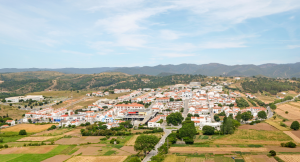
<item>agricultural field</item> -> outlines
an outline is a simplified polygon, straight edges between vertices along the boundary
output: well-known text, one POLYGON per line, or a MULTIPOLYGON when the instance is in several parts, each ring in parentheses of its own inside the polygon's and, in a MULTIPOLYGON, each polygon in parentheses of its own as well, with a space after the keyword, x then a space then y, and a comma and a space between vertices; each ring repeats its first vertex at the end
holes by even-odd
POLYGON ((246 124, 239 127, 239 129, 245 129, 250 130, 248 129, 259 130, 272 131, 277 130, 277 129, 266 123, 259 123, 255 125, 246 125, 246 124))
POLYGON ((277 162, 273 157, 269 157, 266 155, 247 155, 243 156, 245 161, 248 162, 277 162))
POLYGON ((47 124, 43 125, 27 124, 19 124, 17 125, 0 130, 3 132, 19 132, 21 130, 26 130, 27 133, 35 133, 40 132, 46 130, 53 125, 59 125, 57 124, 47 124))
POLYGON ((128 157, 126 156, 75 156, 65 162, 75 162, 84 161, 95 162, 99 161, 108 162, 122 162, 128 157))
POLYGON ((224 154, 229 153, 234 151, 247 152, 266 152, 269 150, 266 148, 259 148, 251 147, 247 148, 237 147, 172 147, 169 149, 170 153, 205 153, 220 153, 224 154))
POLYGON ((300 121, 300 106, 298 102, 289 102, 291 103, 282 104, 278 105, 276 110, 274 111, 278 114, 284 118, 288 119, 293 121, 296 120, 300 121), (285 112, 287 111, 288 113, 285 112))
POLYGON ((300 155, 278 155, 279 158, 287 162, 296 162, 300 161, 300 155))
POLYGON ((269 145, 267 144, 274 145, 278 145, 283 142, 293 141, 292 140, 292 138, 291 138, 287 135, 281 131, 269 131, 259 130, 255 130, 237 129, 234 134, 230 135, 226 135, 218 139, 214 140, 213 144, 262 144, 269 145))
POLYGON ((276 100, 276 96, 271 96, 273 95, 267 96, 266 95, 259 93, 254 93, 256 94, 252 94, 258 98, 256 99, 258 99, 267 104, 275 101, 276 100))

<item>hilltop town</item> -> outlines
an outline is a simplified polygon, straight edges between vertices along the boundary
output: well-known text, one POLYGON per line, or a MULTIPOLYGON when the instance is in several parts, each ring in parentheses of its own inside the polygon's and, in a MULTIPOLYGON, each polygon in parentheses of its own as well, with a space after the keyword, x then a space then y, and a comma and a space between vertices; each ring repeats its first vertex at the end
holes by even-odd
MULTIPOLYGON (((4 111, 10 106, 19 108, 14 110, 15 114, 26 111, 21 118, 13 119, 11 113, 1 118, 1 138, 4 143, 1 153, 9 152, 14 154, 13 147, 17 147, 19 151, 25 149, 33 150, 39 149, 31 146, 45 147, 49 146, 66 151, 54 154, 43 152, 39 159, 46 159, 53 160, 57 158, 63 160, 81 160, 85 158, 96 159, 111 159, 118 157, 123 161, 130 162, 134 160, 149 161, 159 158, 163 161, 174 159, 180 160, 181 156, 188 161, 192 152, 196 151, 199 155, 193 157, 199 160, 212 159, 245 160, 245 156, 241 156, 234 151, 243 150, 250 150, 254 154, 260 151, 263 156, 270 148, 279 146, 283 142, 292 142, 296 145, 300 140, 297 136, 297 133, 291 123, 297 116, 291 116, 285 109, 293 112, 293 108, 285 107, 289 105, 296 107, 299 96, 293 91, 279 92, 275 95, 262 95, 258 93, 252 93, 240 89, 246 89, 249 78, 238 77, 225 79, 218 79, 214 77, 208 77, 204 82, 194 81, 187 84, 174 84, 156 88, 120 89, 109 89, 94 91, 44 91, 21 96, 6 97, 0 101, 4 111), (207 156, 211 149, 222 154, 222 147, 229 147, 229 154, 235 158, 217 157, 213 155, 207 156), (145 153, 138 142, 149 137, 157 139, 145 153), (231 147, 237 144, 241 145, 241 148, 231 147), (162 147, 170 151, 166 152, 161 151, 162 147), (99 149, 100 148, 108 151, 102 153, 99 149), (21 131, 26 131, 25 135, 21 135, 21 131), (11 137, 4 135, 10 133, 11 137), (9 139, 12 137, 16 138, 16 140, 9 139), (76 148, 71 144, 77 144, 76 148), (101 144, 99 148, 95 144, 101 144), (78 156, 80 152, 84 156, 78 156), (66 158, 60 158, 63 154, 66 158), (245 132, 247 137, 243 137, 245 132), (84 149, 90 150, 88 153, 84 149)), ((150 79, 143 79, 144 84, 150 84, 150 79)), ((275 151, 281 151, 283 158, 285 154, 280 147, 275 151)), ((264 80, 258 78, 257 82, 264 84, 264 80)), ((27 156, 23 150, 19 157, 27 156)), ((280 83, 280 79, 273 84, 280 83)))

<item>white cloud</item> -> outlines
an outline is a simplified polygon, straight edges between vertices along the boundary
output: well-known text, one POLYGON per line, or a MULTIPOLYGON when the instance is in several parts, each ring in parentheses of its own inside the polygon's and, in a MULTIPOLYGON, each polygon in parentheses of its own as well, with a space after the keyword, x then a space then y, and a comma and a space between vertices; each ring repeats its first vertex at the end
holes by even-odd
POLYGON ((288 45, 287 48, 290 49, 300 48, 300 45, 288 45))
POLYGON ((197 14, 205 17, 209 20, 210 19, 214 21, 216 20, 223 21, 227 21, 229 20, 234 23, 238 23, 250 18, 260 17, 278 13, 280 13, 299 8, 300 4, 298 0, 278 0, 274 1, 266 0, 233 0, 229 1, 219 0, 209 0, 211 1, 203 0, 177 0, 173 3, 177 5, 177 8, 188 9, 197 14))
POLYGON ((168 40, 174 40, 179 38, 179 34, 176 33, 176 32, 169 30, 161 30, 160 32, 161 36, 159 36, 163 39, 168 40))
POLYGON ((290 20, 292 20, 296 17, 294 16, 289 17, 290 20))

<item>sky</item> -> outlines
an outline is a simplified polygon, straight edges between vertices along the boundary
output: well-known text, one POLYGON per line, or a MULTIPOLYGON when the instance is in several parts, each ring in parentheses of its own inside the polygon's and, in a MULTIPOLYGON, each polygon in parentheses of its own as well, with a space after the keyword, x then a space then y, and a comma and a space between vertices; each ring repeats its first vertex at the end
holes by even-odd
POLYGON ((194 64, 220 63, 230 65, 276 63, 280 64, 300 62, 300 5, 299 0, 232 0, 228 1, 220 0, 41 0, 0 0, 0 68, 63 68, 70 67, 81 68, 104 67, 121 67, 148 66, 189 63, 194 64))

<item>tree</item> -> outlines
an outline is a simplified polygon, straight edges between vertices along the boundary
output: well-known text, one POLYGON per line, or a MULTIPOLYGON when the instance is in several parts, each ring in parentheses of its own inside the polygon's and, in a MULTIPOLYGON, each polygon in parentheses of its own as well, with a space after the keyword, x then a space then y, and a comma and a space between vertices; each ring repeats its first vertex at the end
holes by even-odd
POLYGON ((172 113, 169 115, 168 115, 166 119, 168 125, 169 124, 176 125, 181 124, 183 119, 184 119, 181 114, 180 112, 175 112, 177 113, 172 113))
POLYGON ((290 128, 294 130, 299 130, 299 128, 300 126, 298 121, 294 121, 291 125, 290 128))
POLYGON ((189 113, 187 116, 188 117, 192 117, 193 115, 189 113))
POLYGON ((29 121, 27 122, 32 123, 32 120, 30 119, 27 120, 29 121))
POLYGON ((220 121, 219 115, 215 114, 214 116, 214 120, 218 122, 220 121))
POLYGON ((27 134, 26 130, 20 130, 19 133, 19 135, 27 135, 27 134))
POLYGON ((135 142, 134 149, 137 151, 143 151, 146 156, 146 151, 151 151, 159 141, 159 138, 157 136, 151 135, 141 135, 139 136, 138 136, 135 142))
POLYGON ((222 112, 217 115, 221 116, 226 116, 225 112, 223 110, 222 112))
POLYGON ((262 119, 266 119, 267 117, 267 115, 265 111, 262 111, 258 112, 257 116, 262 119))
POLYGON ((196 134, 197 132, 193 121, 187 120, 182 123, 182 127, 180 128, 178 132, 180 133, 178 134, 179 138, 181 138, 188 137, 193 139, 193 138, 196 134))
POLYGON ((236 116, 235 119, 239 122, 240 122, 242 118, 241 119, 242 116, 240 111, 239 111, 236 116))
POLYGON ((288 114, 290 112, 286 111, 285 110, 285 114, 288 114))
POLYGON ((222 122, 221 128, 221 132, 224 134, 233 134, 235 129, 240 125, 238 123, 240 122, 235 122, 235 120, 230 117, 226 118, 228 117, 224 117, 223 124, 222 122))
POLYGON ((271 109, 275 110, 277 107, 274 103, 272 103, 269 105, 271 109))
POLYGON ((174 98, 170 98, 170 102, 173 102, 174 100, 174 98))
POLYGON ((199 117, 199 114, 195 114, 194 117, 199 117))
POLYGON ((241 119, 245 121, 247 121, 253 118, 253 116, 250 111, 248 111, 241 114, 241 119))
POLYGON ((215 128, 210 126, 204 126, 202 130, 204 135, 213 135, 214 133, 215 128))
POLYGON ((269 152, 271 156, 276 156, 276 152, 274 150, 270 150, 270 152, 269 152))

